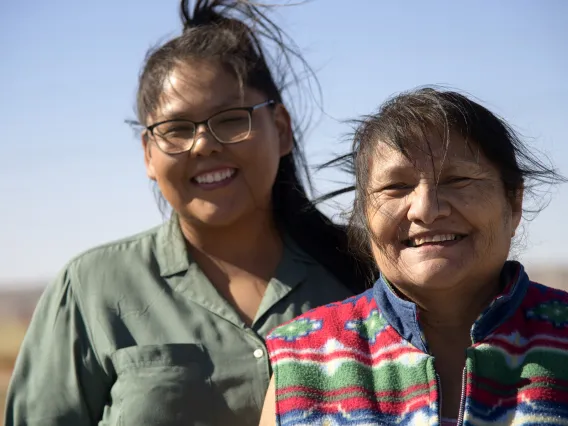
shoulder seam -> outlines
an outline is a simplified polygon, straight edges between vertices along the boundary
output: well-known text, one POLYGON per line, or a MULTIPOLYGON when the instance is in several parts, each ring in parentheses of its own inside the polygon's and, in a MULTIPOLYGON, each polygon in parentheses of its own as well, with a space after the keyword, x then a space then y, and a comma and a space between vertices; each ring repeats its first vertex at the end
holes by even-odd
POLYGON ((92 253, 94 253, 108 249, 114 249, 131 244, 135 243, 147 237, 156 238, 157 231, 164 225, 160 225, 143 232, 127 237, 120 239, 97 245, 81 252, 70 259, 67 263, 68 266, 78 263, 82 258, 92 253))

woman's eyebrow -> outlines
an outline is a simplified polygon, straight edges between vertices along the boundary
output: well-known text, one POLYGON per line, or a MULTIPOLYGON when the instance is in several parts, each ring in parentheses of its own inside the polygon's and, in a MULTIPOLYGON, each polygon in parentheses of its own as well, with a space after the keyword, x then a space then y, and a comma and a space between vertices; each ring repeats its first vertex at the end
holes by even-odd
POLYGON ((479 173, 483 172, 483 169, 479 163, 471 161, 465 160, 450 160, 443 168, 444 173, 454 173, 467 171, 473 173, 479 173))
POLYGON ((402 164, 397 162, 388 164, 388 161, 384 166, 380 167, 380 169, 377 174, 378 177, 382 177, 394 175, 399 175, 406 174, 410 171, 414 172, 416 170, 416 166, 409 161, 402 164))
MULTIPOLYGON (((243 98, 239 95, 233 95, 207 108, 208 112, 209 112, 208 116, 213 115, 218 112, 235 107, 236 108, 241 106, 243 98), (240 104, 236 105, 237 101, 240 104)), ((161 116, 163 118, 159 121, 172 120, 181 120, 183 119, 192 121, 188 116, 188 107, 178 106, 167 110, 166 113, 161 116)))

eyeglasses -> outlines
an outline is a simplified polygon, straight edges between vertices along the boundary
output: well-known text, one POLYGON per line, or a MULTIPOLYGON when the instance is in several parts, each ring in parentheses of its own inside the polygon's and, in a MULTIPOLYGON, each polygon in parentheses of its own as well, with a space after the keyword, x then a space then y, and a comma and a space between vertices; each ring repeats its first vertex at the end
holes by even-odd
POLYGON ((151 125, 146 128, 153 137, 159 149, 168 154, 179 154, 187 151, 191 149, 194 143, 197 129, 201 124, 205 124, 210 132, 219 143, 228 144, 237 143, 242 141, 249 137, 252 129, 252 112, 263 107, 276 104, 274 100, 269 100, 249 107, 233 108, 216 113, 204 121, 196 122, 184 119, 175 119, 159 122, 151 125))

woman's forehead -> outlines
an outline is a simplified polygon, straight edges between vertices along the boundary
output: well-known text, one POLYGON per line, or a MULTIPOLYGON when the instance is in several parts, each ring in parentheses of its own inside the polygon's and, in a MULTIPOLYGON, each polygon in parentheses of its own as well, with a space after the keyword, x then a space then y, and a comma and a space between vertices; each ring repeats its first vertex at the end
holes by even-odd
POLYGON ((487 162, 476 144, 470 143, 460 136, 455 136, 445 141, 441 138, 431 138, 412 143, 405 144, 403 151, 393 143, 381 141, 377 143, 370 160, 373 172, 383 174, 408 169, 421 172, 428 172, 444 170, 480 170, 485 167, 487 162))
MULTIPOLYGON (((225 109, 245 105, 252 94, 246 88, 242 90, 234 76, 227 72, 220 66, 216 66, 203 62, 196 62, 195 64, 178 66, 165 79, 156 114, 165 119, 176 118, 189 118, 188 115, 206 116, 225 109)), ((200 117, 193 117, 193 119, 203 119, 200 117)))
MULTIPOLYGON (((170 96, 168 95, 163 95, 157 111, 158 115, 163 116, 169 119, 180 118, 191 118, 191 116, 199 116, 203 115, 207 116, 226 109, 241 106, 245 103, 240 95, 231 95, 216 99, 212 97, 210 98, 197 100, 181 95, 170 96)), ((192 117, 196 120, 202 120, 198 117, 192 117)))
POLYGON ((179 62, 172 68, 164 82, 163 91, 179 90, 196 91, 218 87, 221 89, 234 88, 238 88, 238 82, 234 75, 227 70, 219 61, 194 59, 196 60, 188 60, 184 62, 179 62))

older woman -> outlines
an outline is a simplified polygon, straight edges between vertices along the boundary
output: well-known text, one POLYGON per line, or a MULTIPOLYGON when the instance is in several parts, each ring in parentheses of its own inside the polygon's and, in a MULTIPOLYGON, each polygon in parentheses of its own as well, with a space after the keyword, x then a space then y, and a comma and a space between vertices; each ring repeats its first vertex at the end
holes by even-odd
POLYGON ((534 183, 552 183, 565 180, 531 156, 509 126, 485 108, 457 93, 423 89, 394 97, 375 114, 362 121, 356 132, 353 157, 356 175, 356 201, 351 222, 352 236, 375 260, 382 273, 372 290, 338 303, 317 308, 274 330, 267 339, 274 373, 260 424, 297 425, 317 424, 382 425, 398 424, 419 425, 551 425, 568 424, 568 294, 531 282, 521 263, 506 260, 523 211, 523 197, 534 183))

